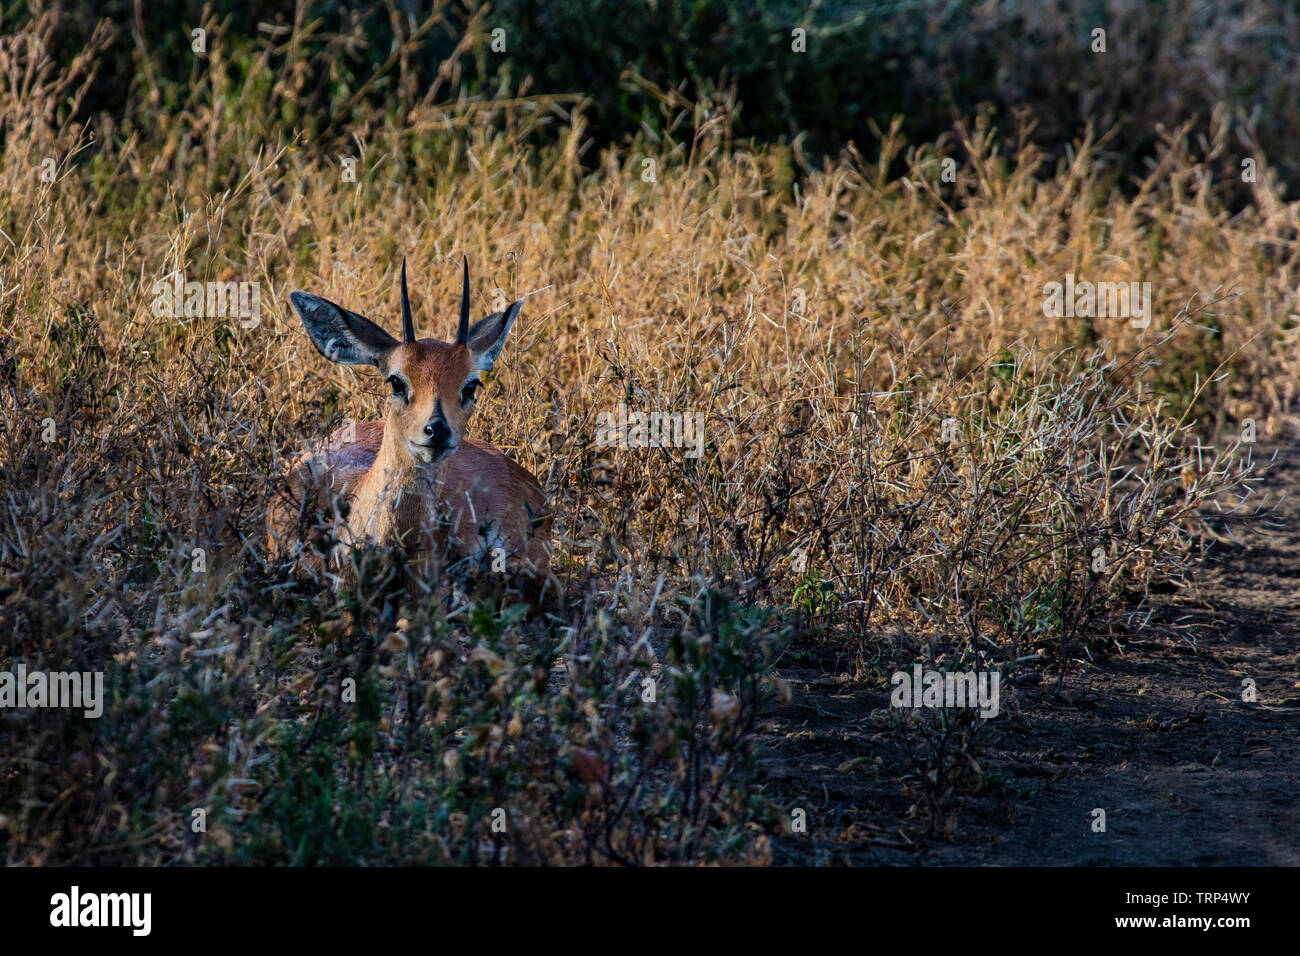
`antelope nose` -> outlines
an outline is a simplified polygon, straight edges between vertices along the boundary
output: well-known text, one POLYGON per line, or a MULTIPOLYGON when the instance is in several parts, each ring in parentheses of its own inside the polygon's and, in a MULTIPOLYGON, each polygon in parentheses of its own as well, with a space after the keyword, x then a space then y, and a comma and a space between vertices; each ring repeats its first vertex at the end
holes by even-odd
POLYGON ((451 438, 451 431, 447 424, 441 419, 435 419, 424 426, 424 432, 431 440, 433 445, 445 445, 449 443, 451 438))

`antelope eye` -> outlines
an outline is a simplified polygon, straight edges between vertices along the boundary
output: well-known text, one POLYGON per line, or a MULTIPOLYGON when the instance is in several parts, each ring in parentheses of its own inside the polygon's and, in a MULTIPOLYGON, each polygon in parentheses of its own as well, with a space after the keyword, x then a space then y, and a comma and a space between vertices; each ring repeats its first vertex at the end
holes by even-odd
POLYGON ((392 388, 394 397, 400 398, 404 400, 407 398, 407 387, 404 381, 394 374, 387 379, 392 388))
POLYGON ((465 384, 463 388, 461 397, 462 405, 466 405, 475 400, 476 396, 476 390, 480 382, 476 380, 465 384))

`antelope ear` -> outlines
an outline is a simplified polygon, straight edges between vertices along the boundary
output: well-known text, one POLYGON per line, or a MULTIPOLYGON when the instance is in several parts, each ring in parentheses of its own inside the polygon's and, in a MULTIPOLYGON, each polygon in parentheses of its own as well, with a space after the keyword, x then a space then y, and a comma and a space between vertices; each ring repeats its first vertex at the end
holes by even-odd
POLYGON ((302 320, 312 343, 322 355, 334 362, 349 365, 367 364, 379 367, 399 343, 379 326, 363 316, 349 311, 326 299, 298 291, 290 292, 290 301, 302 320))
POLYGON ((468 335, 468 345, 475 359, 478 369, 482 371, 490 371, 502 350, 507 336, 522 308, 525 301, 521 299, 515 302, 504 311, 491 314, 476 322, 470 329, 468 335))

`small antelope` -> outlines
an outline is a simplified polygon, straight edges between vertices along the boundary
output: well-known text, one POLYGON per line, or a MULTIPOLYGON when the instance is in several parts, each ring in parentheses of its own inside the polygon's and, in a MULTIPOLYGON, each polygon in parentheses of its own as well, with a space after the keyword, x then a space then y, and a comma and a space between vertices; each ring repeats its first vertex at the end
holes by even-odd
POLYGON ((537 479, 493 446, 464 437, 476 401, 481 372, 491 370, 523 305, 523 299, 471 325, 469 321, 469 273, 466 259, 458 329, 454 343, 416 338, 403 261, 401 280, 403 339, 400 343, 372 321, 319 297, 295 290, 289 297, 317 351, 332 361, 349 365, 374 365, 393 391, 385 421, 344 426, 295 462, 287 478, 287 494, 274 505, 268 519, 272 552, 294 540, 310 499, 323 509, 344 503, 343 552, 336 551, 334 561, 342 575, 351 577, 351 562, 342 558, 348 545, 399 545, 412 557, 410 591, 418 593, 418 582, 428 583, 441 565, 467 558, 498 571, 503 567, 537 609, 557 585, 549 570, 551 518, 537 479))

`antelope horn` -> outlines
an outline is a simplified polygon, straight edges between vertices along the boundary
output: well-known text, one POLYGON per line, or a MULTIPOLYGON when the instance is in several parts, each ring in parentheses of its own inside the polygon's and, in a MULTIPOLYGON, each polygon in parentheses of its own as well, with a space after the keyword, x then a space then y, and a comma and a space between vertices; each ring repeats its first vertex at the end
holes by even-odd
POLYGON ((464 260, 464 282, 456 344, 468 345, 469 323, 469 298, 470 292, 467 256, 464 260))
POLYGON ((401 298, 404 342, 408 344, 415 342, 415 331, 413 318, 409 300, 406 276, 406 261, 404 256, 401 275, 401 298))

